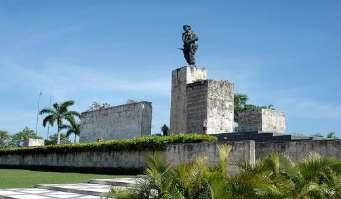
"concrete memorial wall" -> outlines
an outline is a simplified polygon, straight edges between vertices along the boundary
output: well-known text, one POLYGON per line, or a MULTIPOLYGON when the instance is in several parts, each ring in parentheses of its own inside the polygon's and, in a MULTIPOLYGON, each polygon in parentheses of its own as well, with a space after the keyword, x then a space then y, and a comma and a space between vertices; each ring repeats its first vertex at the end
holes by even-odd
POLYGON ((151 102, 141 101, 143 102, 136 102, 107 108, 103 109, 85 112, 81 114, 81 125, 80 142, 90 142, 95 141, 98 139, 106 140, 117 139, 122 139, 133 138, 143 136, 151 135, 152 111, 152 106, 151 102))
POLYGON ((234 103, 233 84, 227 81, 204 80, 202 81, 195 82, 187 85, 187 119, 186 132, 198 133, 211 134, 228 133, 233 131, 234 117, 234 103))
POLYGON ((273 133, 278 134, 284 133, 286 130, 285 115, 283 112, 277 110, 267 109, 260 109, 256 110, 246 111, 239 113, 238 121, 239 119, 238 126, 238 131, 241 132, 251 132, 256 131, 265 132, 269 132, 273 133))

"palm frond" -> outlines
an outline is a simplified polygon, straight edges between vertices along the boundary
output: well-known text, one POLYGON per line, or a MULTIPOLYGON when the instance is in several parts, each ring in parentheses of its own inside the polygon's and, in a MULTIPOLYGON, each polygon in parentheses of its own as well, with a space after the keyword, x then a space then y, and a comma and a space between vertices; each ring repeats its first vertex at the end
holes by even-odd
POLYGON ((55 122, 55 120, 54 115, 49 115, 43 119, 43 126, 46 127, 46 125, 48 122, 50 126, 53 126, 55 122))
POLYGON ((55 110, 58 112, 60 108, 59 104, 57 103, 55 103, 52 105, 54 109, 55 110))
POLYGON ((73 105, 76 103, 72 100, 68 100, 63 102, 60 104, 60 109, 66 112, 68 109, 68 107, 73 105))
POLYGON ((69 111, 69 114, 78 118, 82 117, 80 116, 82 115, 78 112, 74 111, 69 111))
POLYGON ((53 109, 49 108, 45 108, 41 110, 40 110, 39 114, 41 115, 46 114, 54 114, 55 112, 53 109))
POLYGON ((217 146, 218 150, 219 163, 220 169, 224 176, 227 176, 227 172, 228 160, 229 154, 231 150, 231 146, 229 145, 223 144, 225 145, 219 145, 217 146))

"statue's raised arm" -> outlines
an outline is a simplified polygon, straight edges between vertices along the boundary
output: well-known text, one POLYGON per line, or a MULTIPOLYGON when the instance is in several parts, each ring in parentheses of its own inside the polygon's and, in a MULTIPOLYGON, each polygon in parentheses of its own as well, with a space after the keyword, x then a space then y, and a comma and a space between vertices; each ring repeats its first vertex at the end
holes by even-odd
POLYGON ((197 42, 198 40, 198 36, 192 31, 191 26, 187 25, 184 25, 183 28, 184 32, 182 33, 183 47, 183 51, 184 57, 186 61, 189 65, 194 65, 195 67, 195 54, 197 50, 198 46, 197 42))

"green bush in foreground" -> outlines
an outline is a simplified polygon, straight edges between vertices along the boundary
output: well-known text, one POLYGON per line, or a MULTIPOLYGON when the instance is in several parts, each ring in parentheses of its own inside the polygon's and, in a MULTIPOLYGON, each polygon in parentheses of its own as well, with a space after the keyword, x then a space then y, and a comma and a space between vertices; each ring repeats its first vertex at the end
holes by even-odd
POLYGON ((168 163, 164 161, 157 155, 150 156, 148 163, 148 167, 143 178, 138 182, 137 186, 127 190, 113 189, 110 195, 120 199, 328 199, 337 199, 341 198, 341 160, 332 158, 322 157, 316 154, 312 154, 306 157, 303 161, 296 164, 291 161, 288 157, 280 154, 271 154, 253 165, 242 164, 240 173, 234 176, 229 175, 226 168, 230 146, 222 144, 219 148, 219 164, 215 167, 208 167, 207 160, 205 157, 200 157, 195 161, 189 164, 184 164, 177 167, 173 167, 168 163))
POLYGON ((0 155, 11 154, 36 154, 41 153, 45 154, 50 153, 65 153, 69 152, 98 151, 161 151, 166 150, 167 144, 174 143, 190 143, 211 142, 215 142, 216 138, 212 136, 207 135, 193 134, 182 134, 184 135, 160 136, 150 136, 142 137, 131 139, 118 140, 114 140, 97 143, 96 142, 90 143, 78 144, 56 145, 46 146, 42 147, 26 148, 13 148, 0 150, 0 155))

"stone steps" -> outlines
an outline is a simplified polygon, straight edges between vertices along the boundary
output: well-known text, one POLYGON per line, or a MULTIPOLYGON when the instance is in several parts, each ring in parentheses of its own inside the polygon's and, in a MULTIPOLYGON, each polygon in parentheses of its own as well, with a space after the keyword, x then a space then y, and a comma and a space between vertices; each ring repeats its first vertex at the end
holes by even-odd
POLYGON ((51 199, 56 198, 71 199, 98 199, 105 198, 112 188, 121 189, 125 189, 134 186, 139 178, 116 178, 114 179, 91 179, 88 183, 66 184, 39 184, 34 187, 36 188, 29 188, 7 189, 0 189, 0 199, 51 199))

